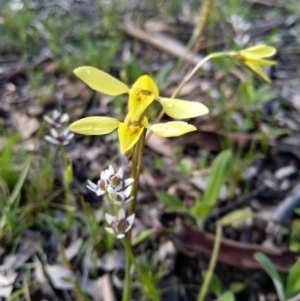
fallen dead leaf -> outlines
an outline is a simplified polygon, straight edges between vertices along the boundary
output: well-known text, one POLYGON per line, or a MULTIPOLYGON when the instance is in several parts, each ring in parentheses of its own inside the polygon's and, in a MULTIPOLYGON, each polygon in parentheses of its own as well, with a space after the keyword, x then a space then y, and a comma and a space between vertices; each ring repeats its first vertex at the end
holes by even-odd
MULTIPOLYGON (((294 264, 299 256, 299 253, 294 253, 278 248, 266 248, 260 245, 243 243, 224 238, 222 238, 218 259, 221 262, 241 268, 254 269, 262 269, 261 265, 253 258, 254 252, 261 252, 268 256, 278 271, 288 273, 293 264, 294 264)), ((181 230, 177 233, 168 233, 171 239, 174 243, 177 249, 186 254, 192 256, 199 256, 201 255, 210 257, 211 255, 215 239, 215 235, 206 232, 198 229, 196 230, 187 225, 183 225, 181 230)))
POLYGON ((149 135, 149 139, 148 137, 147 140, 146 145, 151 149, 157 153, 168 157, 172 157, 173 155, 173 149, 170 140, 169 140, 166 138, 161 137, 154 135, 149 135))
POLYGON ((17 112, 16 111, 13 115, 13 117, 17 125, 18 130, 22 139, 24 139, 24 140, 28 138, 39 129, 40 125, 40 123, 37 118, 33 117, 30 117, 24 114, 17 112))

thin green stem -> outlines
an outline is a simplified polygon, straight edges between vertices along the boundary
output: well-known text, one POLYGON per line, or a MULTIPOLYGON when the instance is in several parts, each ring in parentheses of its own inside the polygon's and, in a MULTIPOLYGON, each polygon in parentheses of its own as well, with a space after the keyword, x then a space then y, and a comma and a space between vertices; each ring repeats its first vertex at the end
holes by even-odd
MULTIPOLYGON (((71 164, 68 160, 66 154, 65 149, 63 145, 60 145, 60 151, 62 159, 64 170, 63 175, 63 179, 65 186, 65 200, 66 206, 71 206, 71 201, 70 203, 71 197, 70 199, 71 192, 72 172, 72 168, 71 164)), ((71 211, 67 211, 66 218, 65 223, 66 221, 66 228, 69 229, 71 222, 72 213, 71 211)))
POLYGON ((148 279, 143 272, 139 266, 132 251, 131 247, 127 240, 125 238, 121 240, 123 244, 127 257, 129 258, 131 262, 134 266, 139 277, 142 283, 145 290, 145 292, 151 300, 155 301, 159 301, 159 295, 156 288, 148 281, 148 279))
MULTIPOLYGON (((203 65, 203 64, 211 59, 216 58, 227 57, 232 55, 232 52, 221 52, 219 53, 213 53, 207 56, 200 61, 192 70, 192 71, 185 76, 177 88, 171 96, 171 98, 173 98, 177 97, 183 87, 191 78, 203 65)), ((164 114, 164 110, 162 109, 157 118, 156 118, 154 123, 158 123, 162 118, 164 114)), ((153 133, 150 131, 146 138, 147 141, 152 134, 153 133)))
MULTIPOLYGON (((200 16, 199 20, 196 27, 194 29, 192 35, 187 44, 186 49, 186 54, 194 47, 197 41, 203 32, 204 29, 208 21, 212 8, 213 1, 211 0, 204 0, 202 4, 200 16)), ((184 60, 185 56, 182 56, 178 61, 174 69, 173 74, 178 74, 181 69, 184 62, 184 60)))
POLYGON ((145 141, 145 137, 146 131, 145 129, 136 145, 135 145, 133 153, 132 162, 132 178, 134 179, 132 192, 131 195, 133 199, 130 204, 129 213, 129 215, 134 214, 136 209, 137 195, 139 184, 139 178, 141 170, 142 160, 143 156, 143 152, 145 141))
POLYGON ((218 53, 213 53, 207 56, 198 63, 192 70, 192 71, 185 76, 177 88, 172 95, 171 98, 175 98, 180 92, 183 87, 191 78, 203 65, 206 62, 211 59, 216 58, 226 57, 230 55, 230 53, 228 52, 222 52, 218 53))
POLYGON ((203 301, 207 293, 208 287, 212 277, 216 264, 221 243, 222 229, 220 224, 217 224, 217 226, 215 240, 213 249, 212 254, 209 265, 208 270, 205 276, 204 281, 199 292, 198 296, 197 301, 203 301))
MULTIPOLYGON (((131 195, 133 198, 130 203, 130 206, 128 215, 134 214, 136 210, 137 196, 138 189, 139 185, 139 178, 141 169, 145 139, 145 135, 146 131, 144 130, 139 140, 135 146, 134 146, 132 158, 132 168, 131 175, 134 180, 131 195)), ((125 277, 124 292, 123 290, 122 301, 130 301, 131 293, 131 276, 130 271, 132 260, 128 251, 126 251, 125 277)), ((131 229, 127 232, 126 244, 131 251, 131 229)))

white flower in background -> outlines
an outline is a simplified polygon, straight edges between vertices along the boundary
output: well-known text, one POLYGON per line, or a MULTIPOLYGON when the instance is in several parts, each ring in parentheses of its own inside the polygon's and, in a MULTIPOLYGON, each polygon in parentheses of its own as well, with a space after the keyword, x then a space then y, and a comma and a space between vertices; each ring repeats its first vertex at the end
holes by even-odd
POLYGON ((132 184, 134 180, 133 178, 129 178, 124 180, 124 173, 122 168, 119 169, 117 173, 115 173, 113 167, 110 165, 108 169, 103 171, 101 174, 101 178, 108 183, 107 184, 107 185, 118 191, 123 190, 127 187, 132 184))
POLYGON ((126 218, 125 211, 121 208, 118 213, 118 217, 114 216, 111 215, 106 213, 105 216, 106 220, 110 227, 105 227, 105 230, 110 233, 116 235, 117 238, 120 239, 124 238, 126 233, 128 232, 133 225, 135 216, 135 214, 133 214, 126 218))
POLYGON ((100 176, 100 180, 96 184, 88 180, 87 188, 94 192, 99 196, 100 196, 108 192, 111 199, 115 204, 120 206, 125 204, 129 202, 132 198, 130 196, 132 188, 131 184, 135 181, 133 178, 124 179, 124 173, 121 167, 116 174, 111 164, 107 169, 101 172, 100 176))
POLYGON ((74 137, 74 133, 70 132, 67 128, 59 132, 56 129, 52 128, 50 130, 50 135, 47 135, 43 138, 47 141, 53 144, 58 145, 65 145, 69 144, 73 137, 74 137))
POLYGON ((98 197, 106 193, 107 189, 107 185, 106 182, 101 179, 96 184, 89 180, 88 181, 87 180, 88 184, 86 187, 90 190, 96 193, 98 197))
POLYGON ((237 45, 241 46, 245 46, 250 40, 251 36, 245 32, 251 27, 251 23, 244 20, 244 18, 240 15, 235 14, 231 16, 230 21, 232 25, 233 29, 235 33, 234 41, 237 45))
POLYGON ((69 121, 69 117, 67 113, 61 113, 57 110, 55 110, 52 112, 52 116, 50 117, 46 115, 43 116, 43 119, 52 126, 58 128, 62 126, 65 123, 69 121))
POLYGON ((131 191, 132 191, 132 187, 131 185, 126 188, 127 189, 121 190, 117 190, 110 186, 107 189, 108 192, 110 197, 114 203, 115 204, 119 206, 125 205, 133 199, 133 197, 130 197, 131 191))

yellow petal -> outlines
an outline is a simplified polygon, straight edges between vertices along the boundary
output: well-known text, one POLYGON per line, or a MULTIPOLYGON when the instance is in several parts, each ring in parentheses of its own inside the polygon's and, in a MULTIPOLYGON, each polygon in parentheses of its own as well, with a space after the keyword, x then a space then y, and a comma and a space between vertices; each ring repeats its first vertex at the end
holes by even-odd
POLYGON ((119 126, 120 122, 119 120, 113 118, 102 116, 92 116, 90 117, 84 118, 77 121, 76 121, 69 126, 69 130, 70 130, 76 133, 87 135, 101 135, 106 134, 111 132, 119 126))
POLYGON ((276 65, 277 63, 277 62, 273 60, 257 59, 259 60, 249 59, 247 58, 245 61, 246 65, 247 63, 254 64, 261 66, 269 66, 276 65))
POLYGON ((246 49, 239 52, 241 56, 248 58, 255 59, 266 58, 271 56, 275 54, 276 52, 276 48, 270 46, 264 45, 258 45, 246 49))
POLYGON ((192 125, 185 122, 177 121, 172 121, 174 122, 170 122, 157 124, 152 125, 149 129, 152 131, 157 135, 163 137, 174 137, 182 135, 192 131, 196 131, 196 127, 192 125))
POLYGON ((260 66, 255 63, 250 63, 247 61, 246 63, 245 61, 245 66, 251 71, 258 77, 263 81, 265 81, 267 83, 271 83, 271 81, 268 76, 264 73, 264 70, 260 66))
POLYGON ((208 108, 204 105, 198 102, 187 101, 183 100, 167 98, 159 98, 159 102, 160 102, 164 110, 167 115, 173 118, 181 119, 190 118, 203 115, 208 113, 209 112, 208 108))
POLYGON ((123 83, 117 79, 106 73, 96 68, 87 66, 83 66, 78 68, 74 70, 75 75, 78 77, 90 87, 93 89, 102 93, 114 96, 123 94, 128 92, 129 88, 123 83))
POLYGON ((129 92, 129 96, 128 109, 131 114, 131 121, 138 121, 142 115, 151 103, 158 97, 159 93, 157 86, 153 80, 147 75, 142 75, 144 76, 139 77, 132 87, 129 92))
POLYGON ((127 152, 136 144, 140 137, 144 129, 144 126, 136 126, 132 125, 128 126, 126 124, 122 123, 119 126, 118 131, 121 149, 121 153, 123 154, 127 152))

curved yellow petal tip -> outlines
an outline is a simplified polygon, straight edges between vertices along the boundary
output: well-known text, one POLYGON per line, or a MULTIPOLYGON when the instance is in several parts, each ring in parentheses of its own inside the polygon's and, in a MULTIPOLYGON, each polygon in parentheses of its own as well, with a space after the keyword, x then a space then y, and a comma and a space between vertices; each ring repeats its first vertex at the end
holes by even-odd
POLYGON ((173 121, 171 122, 156 124, 152 125, 149 129, 155 133, 157 135, 161 137, 175 137, 183 135, 189 132, 197 130, 198 129, 194 126, 185 122, 177 121, 173 121))
POLYGON ((76 133, 87 135, 101 135, 106 134, 111 132, 119 126, 120 122, 120 121, 114 118, 107 117, 103 116, 93 116, 85 118, 76 121, 69 126, 69 130, 70 130, 76 133))
POLYGON ((206 114, 209 112, 209 109, 204 105, 198 102, 195 102, 177 99, 165 98, 160 98, 159 101, 161 104, 164 110, 167 115, 173 118, 180 119, 192 118, 206 114))
POLYGON ((129 88, 123 83, 117 79, 106 73, 96 68, 88 66, 84 66, 75 69, 74 74, 78 77, 90 87, 93 89, 102 93, 114 96, 123 94, 128 92, 129 88))
POLYGON ((273 46, 261 45, 255 45, 257 46, 250 47, 240 51, 240 53, 241 55, 249 58, 256 59, 267 58, 274 55, 276 52, 276 48, 272 47, 273 46))
POLYGON ((146 91, 151 93, 152 95, 153 93, 154 98, 157 98, 159 94, 159 91, 157 86, 153 79, 149 76, 147 75, 143 75, 139 77, 133 85, 132 88, 132 90, 139 91, 146 91))
POLYGON ((136 126, 132 125, 128 126, 124 123, 120 123, 118 130, 119 139, 120 141, 121 153, 124 154, 131 150, 134 145, 136 144, 140 137, 144 129, 144 126, 136 126))
POLYGON ((276 65, 276 61, 265 59, 275 54, 277 49, 271 46, 263 45, 257 45, 240 51, 232 54, 232 56, 236 58, 237 60, 251 71, 258 77, 262 80, 268 83, 271 83, 271 81, 268 77, 264 72, 262 68, 262 67, 267 66, 276 65))

